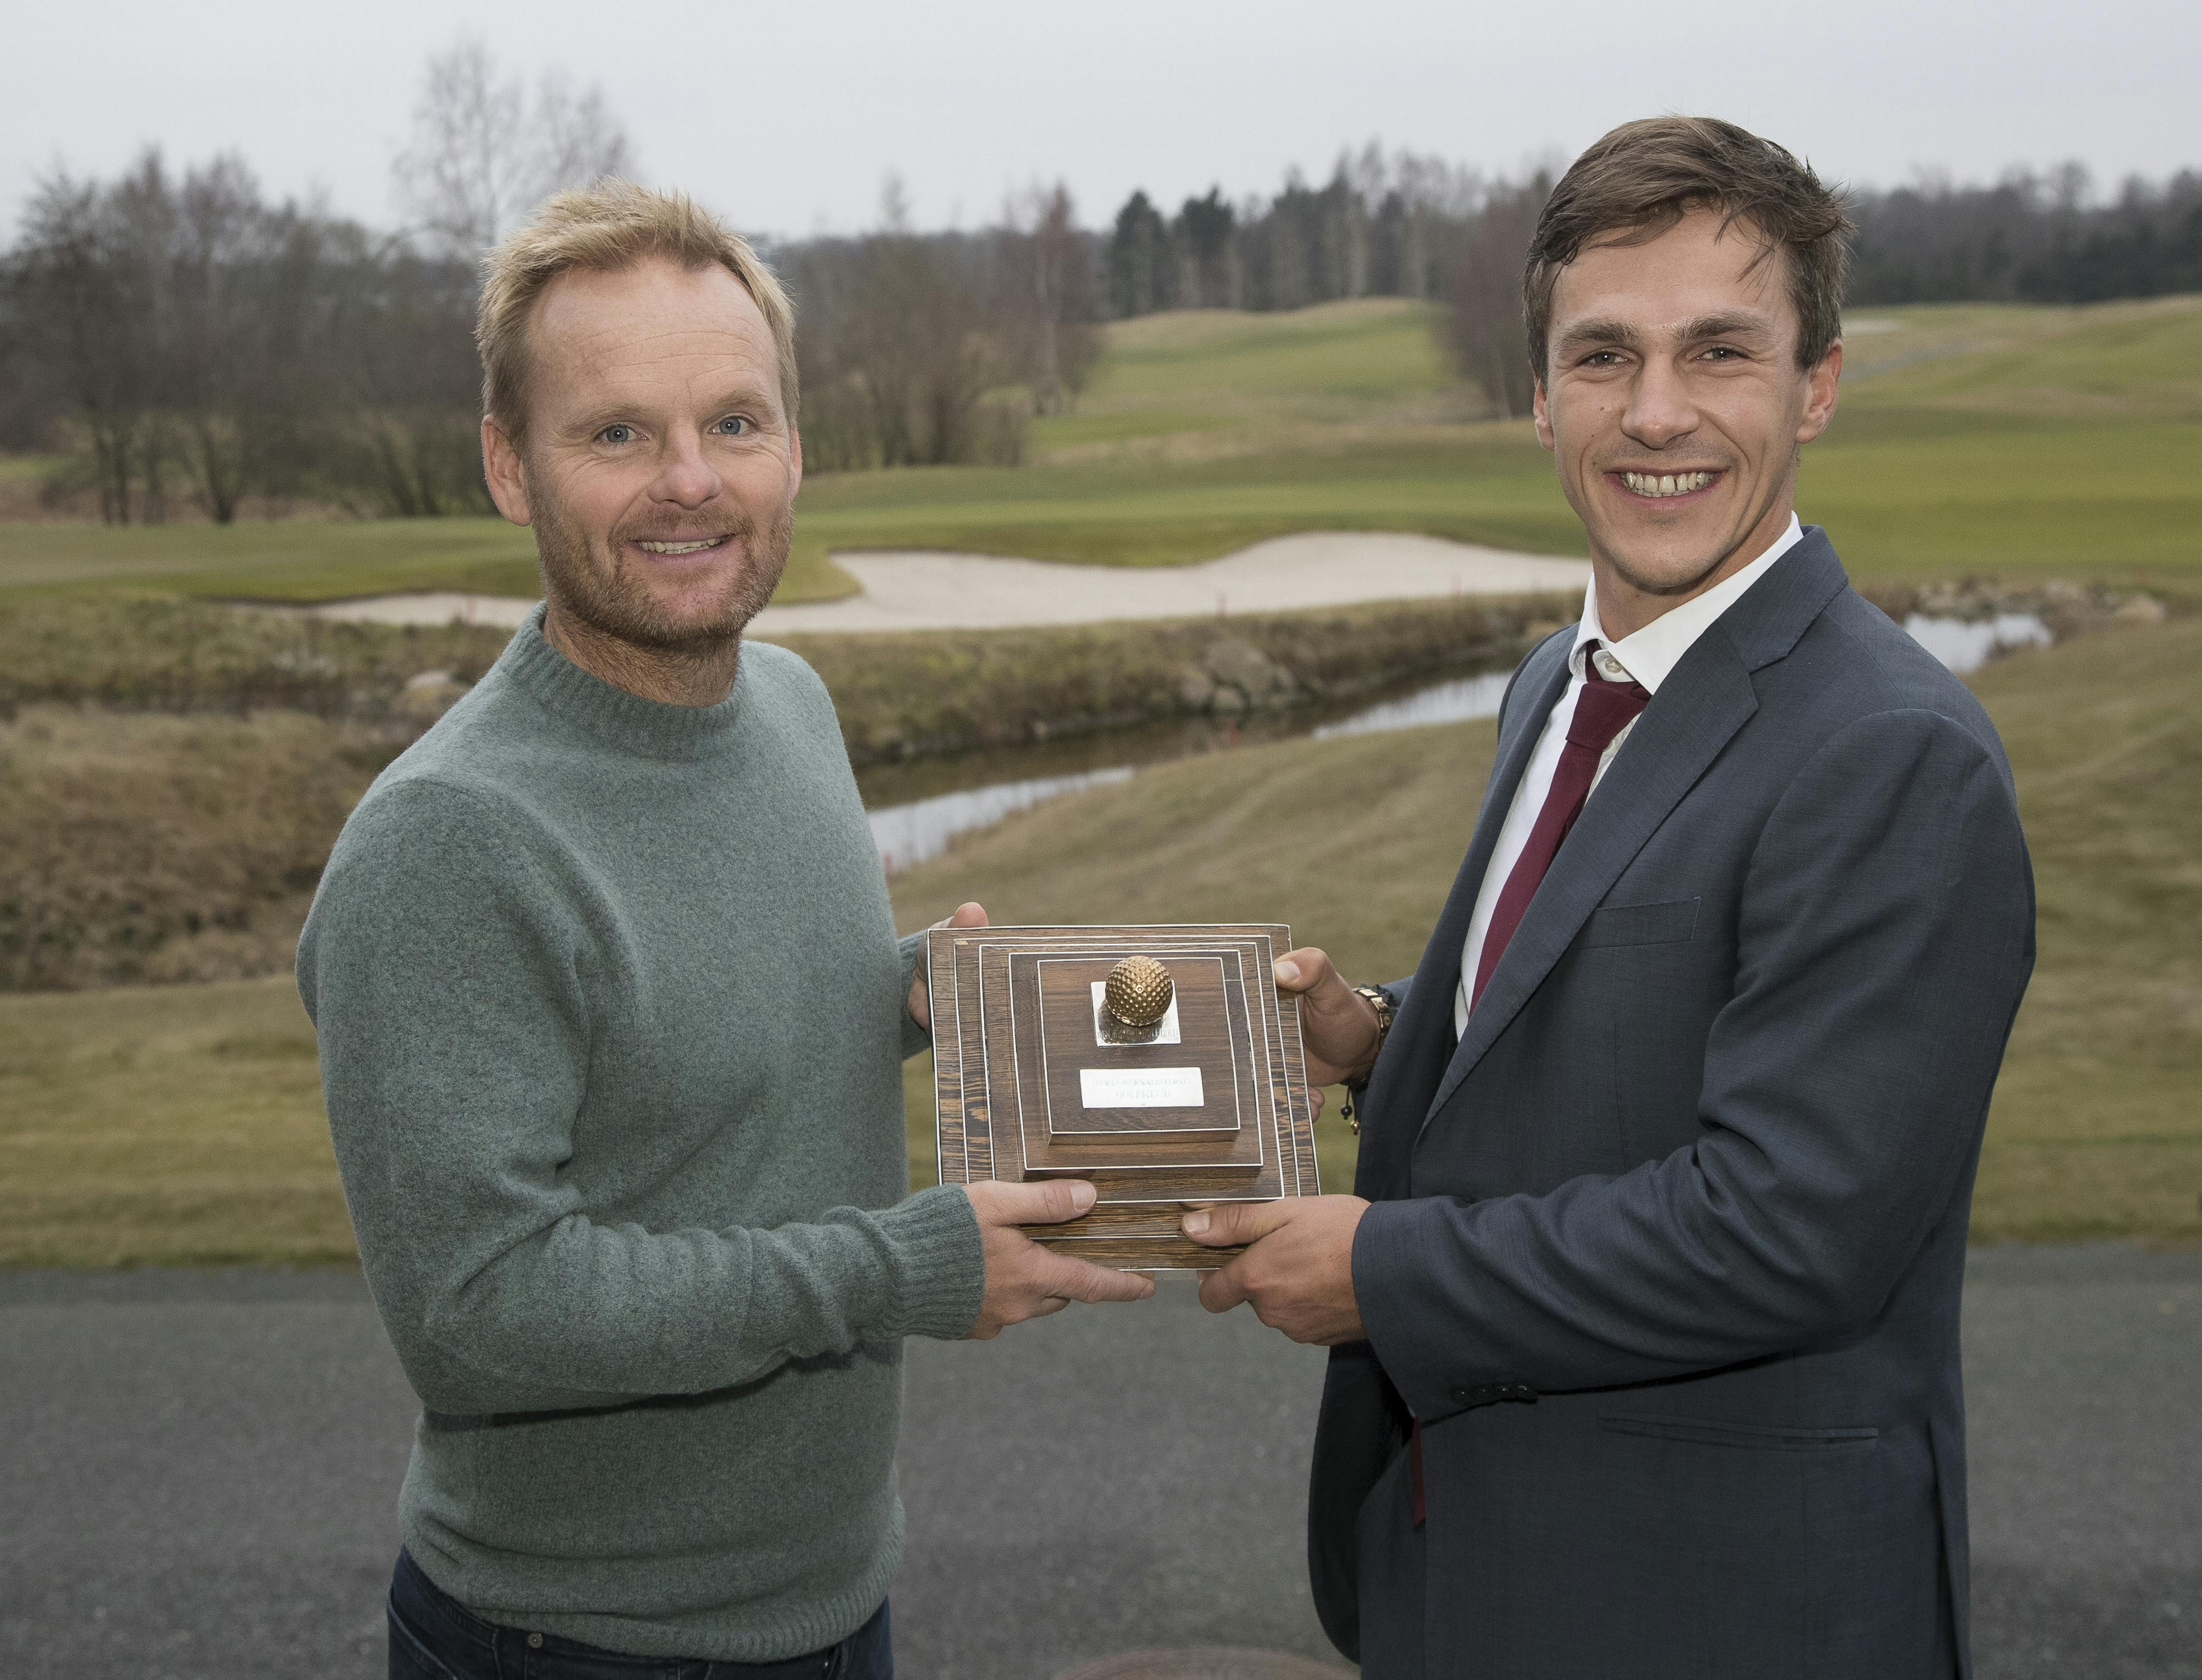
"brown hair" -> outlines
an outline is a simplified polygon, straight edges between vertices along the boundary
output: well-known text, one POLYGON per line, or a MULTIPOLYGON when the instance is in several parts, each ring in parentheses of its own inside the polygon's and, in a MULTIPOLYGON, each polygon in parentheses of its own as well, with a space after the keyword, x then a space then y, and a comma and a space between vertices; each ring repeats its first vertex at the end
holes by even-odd
POLYGON ((1540 382, 1546 376, 1553 293, 1560 272, 1593 243, 1635 245, 1657 238, 1693 209, 1721 212, 1722 231, 1741 223, 1762 243, 1752 268, 1780 252, 1787 255, 1789 295, 1800 326, 1796 356, 1801 368, 1816 365, 1839 338, 1852 229, 1840 197, 1787 149, 1717 119, 1669 116, 1626 122, 1604 135, 1574 162, 1547 197, 1531 241, 1522 283, 1531 367, 1540 382))
POLYGON ((792 427, 799 407, 793 311, 786 294, 747 242, 682 194, 656 192, 621 179, 605 178, 586 187, 558 192, 545 201, 529 221, 510 233, 485 256, 475 337, 484 370, 483 405, 516 445, 524 437, 532 363, 527 331, 533 307, 552 280, 570 270, 617 272, 653 257, 667 258, 692 271, 716 264, 727 268, 751 296, 765 319, 774 345, 783 408, 792 427))

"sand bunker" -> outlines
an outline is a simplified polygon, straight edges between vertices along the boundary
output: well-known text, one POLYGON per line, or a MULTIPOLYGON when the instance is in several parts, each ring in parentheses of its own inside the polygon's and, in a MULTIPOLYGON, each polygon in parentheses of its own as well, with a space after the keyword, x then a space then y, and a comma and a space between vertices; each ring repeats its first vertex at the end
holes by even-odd
MULTIPOLYGON (((839 600, 769 606, 751 626, 760 637, 821 632, 1005 628, 1296 610, 1378 600, 1584 587, 1588 563, 1511 552, 1417 534, 1383 533, 1306 533, 1269 539, 1211 562, 1190 566, 1133 569, 921 551, 866 551, 835 554, 836 562, 860 582, 862 592, 839 600)), ((313 610, 325 616, 394 623, 474 622, 515 627, 534 604, 519 598, 439 592, 335 603, 313 610)))

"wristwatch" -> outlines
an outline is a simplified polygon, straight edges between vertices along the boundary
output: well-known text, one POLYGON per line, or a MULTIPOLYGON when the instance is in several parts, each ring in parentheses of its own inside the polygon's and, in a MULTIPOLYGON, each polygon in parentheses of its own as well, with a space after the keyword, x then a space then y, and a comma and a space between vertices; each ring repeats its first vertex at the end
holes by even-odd
POLYGON ((1381 1052, 1393 1021, 1393 1005, 1388 993, 1376 987, 1363 985, 1349 988, 1369 1003, 1376 1016, 1377 1026, 1377 1054, 1381 1052))
MULTIPOLYGON (((1388 993, 1378 987, 1357 986, 1349 988, 1367 1001, 1375 1014, 1377 1024, 1376 1054, 1380 1056, 1392 1023, 1394 1012, 1392 1002, 1388 993)), ((1345 1086, 1345 1096, 1341 1105, 1340 1117, 1346 1121, 1352 1134, 1357 1137, 1361 1129, 1354 1107, 1355 1096, 1366 1088, 1366 1079, 1357 1082, 1349 1081, 1345 1086)))

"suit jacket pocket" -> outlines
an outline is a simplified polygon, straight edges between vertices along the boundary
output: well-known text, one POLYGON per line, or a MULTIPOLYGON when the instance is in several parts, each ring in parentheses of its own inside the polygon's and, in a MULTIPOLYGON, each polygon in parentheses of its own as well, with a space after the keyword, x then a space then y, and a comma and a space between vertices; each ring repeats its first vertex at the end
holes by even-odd
POLYGON ((1591 914, 1577 942, 1580 949, 1686 941, 1693 938, 1701 899, 1693 896, 1687 899, 1601 907, 1591 914))
POLYGON ((1689 1444, 1780 1451, 1807 1451, 1854 1446, 1878 1439, 1878 1427, 1822 1428, 1741 1424, 1652 1413, 1600 1413, 1600 1428, 1610 1432, 1689 1444))

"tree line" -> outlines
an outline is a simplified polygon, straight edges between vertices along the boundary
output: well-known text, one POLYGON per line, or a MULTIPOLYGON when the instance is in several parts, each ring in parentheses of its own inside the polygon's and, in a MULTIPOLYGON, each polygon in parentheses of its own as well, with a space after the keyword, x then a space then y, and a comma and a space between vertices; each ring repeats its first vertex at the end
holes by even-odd
MULTIPOLYGON (((156 149, 109 181, 51 174, 38 185, 0 274, 0 447, 57 454, 48 499, 90 505, 110 522, 160 522, 191 509, 217 522, 304 503, 386 516, 489 511, 477 453, 480 374, 472 338, 480 254, 552 190, 633 169, 633 146, 599 95, 548 76, 533 89, 502 72, 478 42, 465 40, 429 62, 409 144, 392 166, 408 227, 381 233, 311 203, 272 200, 239 157, 174 169, 156 149)), ((998 225, 971 233, 913 232, 897 185, 890 183, 880 228, 861 237, 761 246, 797 298, 806 458, 816 471, 1021 458, 1027 420, 1074 404, 1101 349, 1097 247, 1063 187, 1033 188, 1006 204, 998 225)))
POLYGON ((1991 186, 1932 182, 1857 196, 1852 214, 1858 225, 1851 301, 1863 304, 1978 301, 2081 304, 2202 291, 2202 172, 2186 169, 2159 184, 2132 177, 2106 202, 2096 202, 2084 167, 2070 163, 2046 174, 2017 171, 1991 186))
MULTIPOLYGON (((635 168, 633 145, 599 93, 547 75, 532 88, 501 70, 479 42, 465 39, 430 61, 393 180, 408 225, 380 232, 311 203, 270 200, 239 158, 174 169, 153 150, 111 181, 54 174, 39 183, 0 271, 0 448, 55 451, 54 498, 87 501, 110 522, 160 521, 189 506, 218 522, 298 501, 399 516, 488 510, 476 446, 480 374, 471 338, 480 255, 551 190, 635 168)), ((1073 407, 1099 358, 1104 321, 1178 308, 1279 310, 1362 296, 1425 299, 1458 370, 1500 415, 1526 414, 1532 398, 1519 302, 1522 258, 1552 176, 1498 177, 1374 144, 1342 156, 1320 186, 1292 171, 1273 197, 1188 197, 1169 215, 1139 190, 1102 230, 1083 228, 1066 187, 1036 186, 1011 198, 992 227, 945 233, 913 230, 899 183, 888 181, 877 227, 857 236, 759 244, 796 298, 806 463, 818 472, 1022 459, 1029 421, 1073 407)), ((1978 187, 1934 183, 1856 194, 1855 305, 1979 299, 2070 303, 2202 290, 2202 174, 2132 182, 2101 200, 2077 165, 1978 187)))
POLYGON ((1318 188, 1292 170, 1275 198, 1225 199, 1219 186, 1198 198, 1189 197, 1167 219, 1144 191, 1135 191, 1116 215, 1106 248, 1107 295, 1111 314, 1122 318, 1175 308, 1287 309, 1334 299, 1371 295, 1439 298, 1488 187, 1478 174, 1439 159, 1403 152, 1387 157, 1374 141, 1357 154, 1341 154, 1328 181, 1318 188))
POLYGON ((1010 201, 996 226, 973 233, 914 233, 898 181, 888 181, 878 229, 855 238, 825 238, 765 247, 765 254, 795 299, 803 409, 801 425, 806 468, 825 471, 974 462, 1014 464, 1022 459, 1029 418, 1068 411, 1085 386, 1103 348, 1093 238, 1077 225, 1075 203, 1065 186, 1036 187, 1010 201))
MULTIPOLYGON (((1463 262, 1476 270, 1472 290, 1498 278, 1518 292, 1522 255, 1552 175, 1548 171, 1511 181, 1404 153, 1387 161, 1373 144, 1358 156, 1341 156, 1328 184, 1315 189, 1293 172, 1276 197, 1228 202, 1217 187, 1165 218, 1144 190, 1134 192, 1117 213, 1104 252, 1110 313, 1120 318, 1182 307, 1282 309, 1365 295, 1445 299, 1459 291, 1463 262)), ((2132 177, 2108 200, 2098 200, 2084 166, 2070 162, 2050 172, 2015 171, 1991 186, 1934 181, 1849 195, 1856 230, 1850 302, 1869 305, 1954 300, 2078 304, 2202 290, 2202 172, 2185 170, 2158 184, 2132 177)))
POLYGON ((60 451, 65 462, 47 488, 56 498, 88 492, 109 522, 162 522, 189 502, 214 521, 232 521, 249 500, 273 506, 301 497, 331 501, 364 513, 437 514, 485 508, 472 416, 480 382, 470 339, 474 274, 462 259, 433 256, 297 203, 270 203, 241 161, 226 157, 175 174, 151 150, 121 178, 102 184, 56 175, 39 186, 0 272, 0 351, 6 363, 5 442, 60 451))
MULTIPOLYGON (((1177 308, 1288 309, 1349 298, 1391 296, 1434 300, 1446 305, 1439 327, 1458 371, 1504 416, 1526 415, 1532 395, 1522 317, 1521 278, 1529 240, 1553 176, 1543 170, 1518 180, 1493 178, 1407 153, 1387 160, 1375 146, 1341 156, 1320 189, 1292 173, 1275 197, 1228 202, 1216 188, 1165 216, 1144 191, 1134 191, 1116 215, 1103 256, 1110 313, 1120 318, 1177 308)), ((2159 185, 2133 178, 2109 201, 2097 200, 2084 168, 2070 163, 2046 174, 2017 171, 1991 186, 1932 182, 1850 195, 1856 233, 1849 302, 1857 306, 1964 300, 2077 304, 2202 291, 2202 173, 2183 171, 2159 185)))

